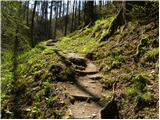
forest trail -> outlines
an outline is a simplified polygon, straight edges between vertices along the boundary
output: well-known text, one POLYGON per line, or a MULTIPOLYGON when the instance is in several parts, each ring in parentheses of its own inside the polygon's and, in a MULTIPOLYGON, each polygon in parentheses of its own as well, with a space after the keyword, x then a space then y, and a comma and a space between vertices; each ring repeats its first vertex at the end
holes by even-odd
MULTIPOLYGON (((75 53, 66 53, 67 59, 71 61, 75 66, 76 76, 75 80, 69 81, 71 80, 69 80, 65 82, 59 82, 56 84, 57 88, 64 92, 68 96, 70 97, 70 104, 68 107, 67 113, 65 117, 64 115, 64 119, 67 118, 87 119, 99 119, 100 117, 100 110, 102 107, 98 102, 103 95, 104 94, 103 87, 99 80, 102 78, 102 74, 99 72, 99 68, 91 61, 80 55, 75 53)), ((51 45, 56 45, 53 43, 50 45, 45 45, 49 48, 54 47, 51 45)))

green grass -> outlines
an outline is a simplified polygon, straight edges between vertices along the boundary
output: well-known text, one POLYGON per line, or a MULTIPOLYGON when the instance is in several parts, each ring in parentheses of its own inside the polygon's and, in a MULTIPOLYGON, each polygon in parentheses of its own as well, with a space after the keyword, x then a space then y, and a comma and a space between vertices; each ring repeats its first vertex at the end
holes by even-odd
MULTIPOLYGON (((21 108, 21 111, 27 111, 25 115, 27 119, 28 118, 38 118, 40 117, 45 118, 45 114, 43 117, 42 112, 46 111, 50 111, 46 114, 51 114, 54 110, 58 110, 62 107, 64 107, 65 106, 59 104, 60 100, 58 98, 56 99, 52 99, 57 96, 54 92, 54 87, 49 86, 56 80, 56 75, 51 72, 50 69, 53 65, 60 66, 62 67, 61 71, 66 74, 64 74, 63 77, 66 76, 70 75, 72 73, 69 71, 65 71, 66 67, 61 62, 61 61, 60 57, 56 54, 55 49, 49 49, 45 47, 44 46, 45 43, 41 43, 36 46, 36 47, 29 51, 19 55, 17 59, 18 63, 16 71, 17 75, 17 81, 15 82, 15 86, 12 86, 11 82, 13 77, 12 72, 6 72, 3 76, 2 83, 3 87, 1 97, 1 101, 3 105, 7 105, 7 109, 4 110, 7 111, 11 113, 15 112, 11 110, 10 102, 12 102, 12 99, 10 99, 10 93, 13 87, 18 92, 19 96, 23 98, 22 100, 20 97, 19 103, 25 103, 25 100, 28 99, 28 94, 30 97, 31 102, 32 100, 32 104, 30 106, 26 105, 25 105, 21 108), (52 109, 48 108, 50 110, 44 109, 46 110, 42 110, 41 106, 45 107, 46 106, 50 107, 49 106, 53 103, 57 104, 59 108, 52 109), (43 103, 44 101, 46 101, 44 105, 43 103), (21 90, 23 87, 24 91, 21 90), (42 103, 40 106, 41 101, 42 103)), ((9 61, 2 65, 6 65, 3 68, 3 72, 8 70, 10 71, 10 66, 12 66, 11 62, 9 61)), ((54 114, 58 116, 59 116, 60 112, 62 112, 63 108, 62 110, 58 112, 58 111, 54 114)), ((60 74, 61 73, 57 73, 57 77, 58 75, 61 77, 63 76, 58 74, 60 74)), ((18 106, 18 104, 15 105, 18 106)), ((7 114, 6 111, 5 114, 7 114)))
POLYGON ((99 45, 99 42, 101 38, 102 37, 107 34, 107 32, 111 22, 114 18, 115 17, 109 17, 111 18, 98 20, 96 21, 94 26, 89 28, 87 27, 82 30, 78 30, 65 37, 61 38, 57 45, 58 50, 59 49, 62 49, 74 52, 83 53, 81 54, 86 54, 94 49, 95 46, 99 45))

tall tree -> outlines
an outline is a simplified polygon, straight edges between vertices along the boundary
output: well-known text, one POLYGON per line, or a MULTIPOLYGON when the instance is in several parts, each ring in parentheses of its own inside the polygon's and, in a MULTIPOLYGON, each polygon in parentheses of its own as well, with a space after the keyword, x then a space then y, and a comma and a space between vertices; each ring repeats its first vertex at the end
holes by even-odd
POLYGON ((86 7, 86 14, 85 25, 88 25, 90 22, 92 24, 93 23, 95 19, 94 12, 94 1, 87 1, 86 5, 85 3, 86 7))
POLYGON ((26 16, 27 26, 29 26, 29 1, 27 1, 27 15, 26 16))
POLYGON ((61 16, 61 14, 62 10, 61 12, 62 5, 62 1, 59 1, 59 19, 61 16))
POLYGON ((86 1, 87 0, 83 1, 83 19, 85 23, 86 20, 86 1))
POLYGON ((53 13, 52 15, 53 5, 54 1, 51 1, 50 11, 50 15, 49 26, 49 38, 51 38, 52 34, 52 17, 53 13))
POLYGON ((54 33, 54 40, 56 38, 56 34, 57 30, 56 32, 57 28, 57 23, 58 11, 58 1, 56 1, 55 4, 54 10, 55 16, 55 20, 54 33))
POLYGON ((30 31, 31 29, 31 46, 34 47, 35 46, 34 39, 34 35, 33 37, 34 33, 34 21, 35 13, 37 2, 36 0, 34 3, 34 6, 32 14, 31 26, 30 31))
POLYGON ((77 0, 75 2, 75 15, 74 19, 75 17, 74 22, 74 31, 76 29, 77 23, 77 0))
POLYGON ((67 10, 65 18, 65 30, 64 35, 68 34, 67 33, 67 29, 68 21, 68 17, 69 5, 69 1, 67 1, 67 10))
POLYGON ((48 39, 48 1, 45 1, 45 39, 48 39))
POLYGON ((75 10, 74 12, 75 6, 75 1, 73 1, 73 5, 72 16, 71 27, 71 31, 70 32, 74 31, 73 30, 74 24, 74 14, 75 10))
POLYGON ((81 1, 79 0, 78 13, 78 25, 80 25, 80 21, 81 17, 80 18, 81 8, 81 1))

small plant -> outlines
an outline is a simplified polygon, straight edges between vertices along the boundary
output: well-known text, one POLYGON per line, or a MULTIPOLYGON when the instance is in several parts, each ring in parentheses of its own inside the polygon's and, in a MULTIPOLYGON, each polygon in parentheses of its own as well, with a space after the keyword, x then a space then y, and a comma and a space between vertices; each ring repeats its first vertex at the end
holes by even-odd
POLYGON ((158 60, 159 48, 154 48, 146 52, 144 56, 144 60, 147 61, 152 62, 150 61, 155 62, 156 62, 157 58, 158 60))
POLYGON ((133 82, 133 86, 138 90, 143 91, 143 90, 147 83, 147 80, 144 76, 144 74, 134 74, 132 78, 133 82))
POLYGON ((75 77, 75 73, 74 69, 69 67, 70 68, 66 68, 58 75, 58 79, 61 80, 73 80, 75 77))
POLYGON ((113 61, 111 67, 113 69, 117 68, 118 70, 121 66, 121 62, 117 61, 113 61))
POLYGON ((102 81, 105 85, 104 87, 107 89, 112 89, 112 86, 116 79, 112 78, 107 79, 109 78, 103 78, 102 81))
POLYGON ((54 103, 58 100, 57 96, 53 97, 51 96, 48 98, 46 98, 45 102, 47 106, 48 107, 52 107, 54 103))
POLYGON ((136 100, 137 103, 135 109, 139 110, 147 106, 151 106, 155 104, 156 102, 154 98, 154 95, 150 93, 144 93, 146 94, 142 94, 137 97, 136 100))
POLYGON ((134 88, 136 87, 128 87, 126 90, 126 94, 129 96, 133 97, 137 95, 138 93, 137 89, 134 88))

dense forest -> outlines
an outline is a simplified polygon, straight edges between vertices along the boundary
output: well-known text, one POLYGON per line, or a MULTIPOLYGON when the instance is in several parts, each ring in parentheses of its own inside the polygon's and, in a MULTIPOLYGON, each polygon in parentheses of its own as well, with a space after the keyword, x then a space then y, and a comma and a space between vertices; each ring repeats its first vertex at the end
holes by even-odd
POLYGON ((27 1, 22 1, 1 1, 1 118, 10 119, 62 119, 159 119, 159 80, 158 76, 159 72, 159 2, 154 0, 142 1, 123 1, 101 0, 71 0, 41 0, 37 1, 33 0, 27 1))

